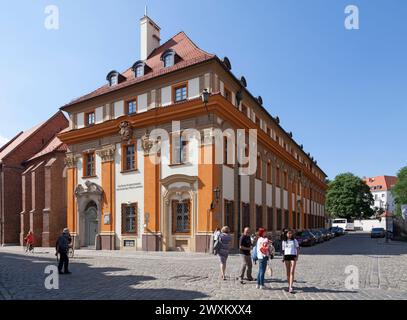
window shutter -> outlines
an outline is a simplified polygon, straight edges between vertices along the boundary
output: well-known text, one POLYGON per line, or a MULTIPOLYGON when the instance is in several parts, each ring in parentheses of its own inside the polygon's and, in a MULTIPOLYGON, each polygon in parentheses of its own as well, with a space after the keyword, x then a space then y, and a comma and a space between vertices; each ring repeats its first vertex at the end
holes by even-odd
POLYGON ((135 218, 135 235, 138 235, 138 216, 139 218, 138 209, 138 204, 136 203, 134 204, 135 218))
POLYGON ((176 224, 177 208, 177 203, 179 203, 175 200, 173 200, 172 203, 172 231, 175 235, 176 231, 176 224))
POLYGON ((191 202, 189 199, 188 202, 186 204, 188 212, 188 223, 187 228, 188 232, 191 232, 191 202))
POLYGON ((126 205, 124 204, 122 204, 121 207, 122 224, 122 234, 125 234, 126 232, 126 217, 125 213, 126 205))

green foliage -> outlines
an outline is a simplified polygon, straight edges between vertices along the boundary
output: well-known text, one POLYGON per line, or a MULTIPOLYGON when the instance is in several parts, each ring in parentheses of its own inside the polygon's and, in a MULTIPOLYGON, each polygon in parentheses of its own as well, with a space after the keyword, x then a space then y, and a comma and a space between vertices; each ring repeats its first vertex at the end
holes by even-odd
POLYGON ((397 179, 398 179, 396 184, 392 189, 392 193, 395 199, 396 206, 396 210, 395 214, 398 216, 402 215, 401 214, 401 205, 403 204, 407 204, 407 166, 400 169, 400 170, 397 175, 397 179))
POLYGON ((326 197, 326 207, 328 211, 333 217, 337 217, 350 219, 359 218, 366 218, 370 217, 374 214, 374 210, 371 207, 374 201, 370 189, 363 180, 351 173, 344 173, 335 177, 335 179, 329 183, 329 186, 326 197))

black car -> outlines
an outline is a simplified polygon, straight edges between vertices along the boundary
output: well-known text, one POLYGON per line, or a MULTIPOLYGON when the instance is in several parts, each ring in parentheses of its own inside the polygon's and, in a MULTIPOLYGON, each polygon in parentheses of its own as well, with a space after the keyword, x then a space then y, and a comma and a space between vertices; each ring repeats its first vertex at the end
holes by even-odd
POLYGON ((386 232, 384 228, 372 228, 371 233, 371 238, 384 238, 386 236, 386 232))
POLYGON ((313 234, 308 230, 303 230, 297 232, 295 237, 297 240, 300 246, 311 246, 315 244, 315 238, 313 234))
POLYGON ((336 237, 341 235, 341 233, 338 227, 332 227, 328 229, 330 230, 329 231, 334 234, 335 238, 336 237))
POLYGON ((327 230, 328 229, 322 228, 318 230, 322 233, 324 241, 326 241, 330 240, 332 236, 331 237, 331 233, 327 230))
POLYGON ((316 240, 316 243, 320 243, 324 242, 324 240, 322 232, 316 229, 315 230, 311 230, 311 233, 315 236, 316 240))

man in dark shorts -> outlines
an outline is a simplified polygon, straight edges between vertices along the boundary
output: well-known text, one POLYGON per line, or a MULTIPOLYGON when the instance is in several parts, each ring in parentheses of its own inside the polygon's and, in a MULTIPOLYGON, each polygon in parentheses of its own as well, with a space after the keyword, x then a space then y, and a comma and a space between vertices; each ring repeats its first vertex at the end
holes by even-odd
POLYGON ((239 242, 240 254, 242 260, 242 264, 240 278, 241 283, 243 283, 244 274, 247 267, 247 280, 251 281, 255 280, 252 277, 252 265, 251 254, 250 254, 252 246, 252 243, 250 235, 250 228, 246 227, 241 237, 239 242))

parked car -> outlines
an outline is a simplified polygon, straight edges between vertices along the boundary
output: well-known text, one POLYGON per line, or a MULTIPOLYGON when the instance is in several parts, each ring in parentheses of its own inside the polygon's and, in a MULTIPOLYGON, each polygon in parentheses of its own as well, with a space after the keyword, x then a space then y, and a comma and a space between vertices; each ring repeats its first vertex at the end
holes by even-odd
POLYGON ((316 230, 311 230, 311 233, 315 236, 316 240, 316 243, 322 243, 324 241, 323 236, 323 235, 320 230, 314 229, 316 230))
POLYGON ((301 230, 303 231, 298 231, 296 235, 296 238, 300 246, 311 246, 315 244, 315 238, 313 234, 308 230, 301 230))
POLYGON ((339 227, 331 227, 330 229, 329 227, 330 233, 331 231, 334 235, 336 237, 341 235, 341 232, 339 227))
POLYGON ((349 221, 346 225, 345 231, 355 231, 355 228, 354 223, 349 223, 349 221))
POLYGON ((340 227, 338 227, 339 231, 340 236, 341 235, 345 235, 345 229, 340 227))
POLYGON ((384 228, 372 228, 371 233, 371 238, 384 238, 386 236, 386 232, 384 228))
POLYGON ((322 233, 324 241, 326 241, 330 240, 332 236, 327 229, 323 228, 322 228, 318 230, 322 233))

